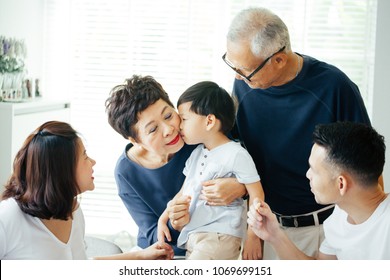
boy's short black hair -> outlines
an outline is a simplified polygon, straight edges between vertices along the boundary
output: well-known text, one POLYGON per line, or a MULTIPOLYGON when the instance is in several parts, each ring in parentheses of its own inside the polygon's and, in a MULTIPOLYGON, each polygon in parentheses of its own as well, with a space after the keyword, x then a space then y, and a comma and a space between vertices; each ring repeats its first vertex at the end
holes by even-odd
POLYGON ((190 110, 200 115, 206 116, 213 113, 221 122, 221 130, 224 134, 228 134, 234 125, 235 117, 235 105, 233 100, 229 93, 226 90, 215 83, 210 81, 202 81, 190 87, 182 94, 178 100, 177 105, 178 106, 184 103, 192 102, 190 110))

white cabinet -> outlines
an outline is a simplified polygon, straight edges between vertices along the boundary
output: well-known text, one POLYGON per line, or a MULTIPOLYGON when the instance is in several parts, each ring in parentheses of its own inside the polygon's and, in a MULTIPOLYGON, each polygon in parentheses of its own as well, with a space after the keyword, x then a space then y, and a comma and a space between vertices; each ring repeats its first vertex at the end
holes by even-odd
POLYGON ((59 121, 70 122, 70 102, 65 101, 49 100, 42 99, 23 103, 10 103, 0 102, 0 185, 0 194, 4 189, 4 185, 12 173, 12 167, 14 158, 16 154, 29 134, 46 121, 55 120, 59 121))

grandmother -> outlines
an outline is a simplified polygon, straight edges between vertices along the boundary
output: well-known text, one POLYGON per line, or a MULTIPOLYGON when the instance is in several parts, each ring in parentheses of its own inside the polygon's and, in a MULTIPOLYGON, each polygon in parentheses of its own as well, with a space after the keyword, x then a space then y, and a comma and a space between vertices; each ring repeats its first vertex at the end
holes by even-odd
MULTIPOLYGON (((182 172, 187 159, 195 147, 186 145, 181 137, 179 128, 181 120, 167 94, 160 84, 151 76, 141 76, 135 75, 123 84, 114 87, 105 103, 109 124, 129 142, 120 156, 115 167, 115 177, 120 197, 139 228, 137 243, 139 247, 146 248, 157 241, 157 223, 160 216, 168 205, 169 220, 168 224, 171 234, 175 255, 184 255, 185 251, 176 247, 176 241, 182 227, 188 223, 190 218, 188 210, 191 197, 185 196, 172 200, 183 184, 185 176, 182 172)), ((245 187, 234 178, 219 178, 205 182, 200 199, 204 199, 211 205, 227 205, 235 199, 246 194, 245 187)))

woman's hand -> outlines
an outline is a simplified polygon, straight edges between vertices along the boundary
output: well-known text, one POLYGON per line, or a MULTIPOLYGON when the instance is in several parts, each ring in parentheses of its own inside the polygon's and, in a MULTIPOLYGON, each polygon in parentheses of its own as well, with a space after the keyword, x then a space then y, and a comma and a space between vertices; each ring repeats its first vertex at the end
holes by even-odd
POLYGON ((247 192, 244 184, 239 183, 236 178, 218 178, 207 181, 203 182, 203 188, 201 192, 199 199, 206 200, 209 205, 218 206, 223 206, 228 205, 236 199, 244 196, 247 192))
POLYGON ((121 253, 119 254, 103 256, 97 256, 92 259, 99 260, 169 260, 173 259, 174 255, 174 251, 170 245, 164 242, 157 242, 144 249, 140 250, 121 253))
POLYGON ((189 196, 181 196, 179 197, 174 199, 168 202, 167 207, 168 216, 170 220, 172 226, 175 230, 180 231, 185 225, 189 223, 190 220, 189 207, 191 199, 189 196))
POLYGON ((139 259, 150 260, 168 260, 173 259, 174 255, 174 252, 171 246, 164 242, 157 242, 139 252, 141 253, 139 259))

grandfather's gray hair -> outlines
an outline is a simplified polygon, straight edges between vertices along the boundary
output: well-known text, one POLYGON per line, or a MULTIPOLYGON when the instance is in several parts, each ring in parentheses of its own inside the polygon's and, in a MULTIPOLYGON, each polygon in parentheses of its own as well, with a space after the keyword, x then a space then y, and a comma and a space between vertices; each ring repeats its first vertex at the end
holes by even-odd
POLYGON ((239 43, 243 41, 249 41, 250 43, 252 53, 259 58, 266 58, 285 46, 287 51, 291 51, 291 47, 288 29, 284 22, 276 15, 267 9, 252 7, 240 11, 233 19, 227 35, 227 40, 234 43, 239 43))

